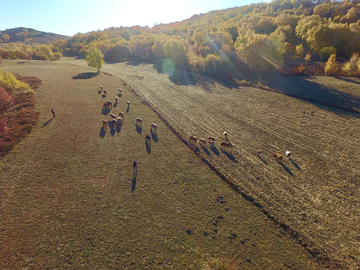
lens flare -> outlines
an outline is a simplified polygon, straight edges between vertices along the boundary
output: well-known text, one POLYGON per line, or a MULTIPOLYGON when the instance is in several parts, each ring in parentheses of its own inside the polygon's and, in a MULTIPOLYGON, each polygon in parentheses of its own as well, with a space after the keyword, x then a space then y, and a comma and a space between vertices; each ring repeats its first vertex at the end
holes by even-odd
POLYGON ((173 74, 175 70, 175 68, 174 64, 172 60, 168 58, 167 58, 163 61, 162 65, 162 68, 163 72, 167 74, 171 77, 173 74))

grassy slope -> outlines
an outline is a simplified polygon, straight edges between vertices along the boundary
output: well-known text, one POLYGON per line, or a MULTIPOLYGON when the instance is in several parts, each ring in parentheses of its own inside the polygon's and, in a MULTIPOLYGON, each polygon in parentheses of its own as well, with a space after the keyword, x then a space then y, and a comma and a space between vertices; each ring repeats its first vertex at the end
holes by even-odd
POLYGON ((113 100, 120 82, 116 78, 102 75, 88 79, 71 79, 76 75, 86 73, 90 70, 65 63, 33 61, 22 64, 18 61, 5 60, 1 69, 25 75, 37 76, 43 80, 43 84, 37 92, 37 109, 41 113, 39 122, 31 134, 0 161, 0 269, 38 268, 99 268, 160 269, 170 267, 177 269, 199 269, 204 266, 224 261, 225 267, 236 269, 284 269, 291 268, 302 269, 321 268, 302 247, 286 236, 254 207, 233 191, 187 148, 156 116, 148 106, 144 105, 125 88, 119 103, 111 112, 126 111, 125 100, 131 100, 131 105, 120 132, 109 132, 101 138, 101 119, 110 117, 101 114, 102 103, 107 100, 113 100), (144 138, 152 121, 158 124, 157 142, 152 141, 150 150, 145 147, 144 138), (144 121, 142 133, 138 133, 134 124, 139 115, 144 121), (137 178, 133 180, 132 159, 139 161, 137 178), (97 92, 99 84, 109 91, 108 97, 104 98, 97 92), (51 119, 51 107, 56 110, 56 119, 51 119))
MULTIPOLYGON (((151 65, 132 63, 104 65, 103 70, 123 79, 131 85, 139 95, 166 119, 180 134, 184 139, 193 134, 199 137, 215 136, 218 141, 224 140, 221 133, 226 130, 233 148, 229 153, 222 152, 220 148, 214 149, 200 147, 199 152, 213 165, 227 176, 233 178, 240 190, 251 196, 275 217, 294 229, 313 251, 325 254, 351 268, 359 267, 360 248, 358 224, 359 211, 360 173, 359 169, 360 143, 358 135, 360 131, 360 117, 358 113, 342 110, 314 102, 310 102, 269 91, 265 91, 254 88, 229 88, 210 79, 190 74, 183 80, 160 73, 151 65), (292 159, 278 163, 273 160, 272 155, 277 151, 284 153, 286 149, 292 151, 292 159), (261 160, 255 154, 256 149, 262 149, 263 153, 261 160)), ((294 78, 293 82, 289 78, 280 83, 281 77, 275 77, 274 81, 278 91, 309 98, 359 111, 360 94, 355 80, 320 77, 294 78), (325 96, 325 100, 320 99, 325 96)), ((74 64, 85 65, 80 60, 74 64)))

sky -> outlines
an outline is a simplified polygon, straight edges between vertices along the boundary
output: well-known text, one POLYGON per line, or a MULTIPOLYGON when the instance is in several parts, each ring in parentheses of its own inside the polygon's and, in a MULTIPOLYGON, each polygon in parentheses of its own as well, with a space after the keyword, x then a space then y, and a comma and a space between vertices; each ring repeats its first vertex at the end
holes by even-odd
POLYGON ((136 25, 153 27, 155 23, 158 24, 162 23, 166 24, 177 21, 181 21, 190 18, 193 14, 207 13, 214 10, 218 10, 241 6, 249 5, 253 3, 268 2, 271 0, 174 0, 64 0, 0 0, 0 30, 21 27, 32 28, 41 31, 70 36, 80 33, 85 33, 93 31, 102 30, 112 27, 118 27, 122 26, 127 27, 136 25))

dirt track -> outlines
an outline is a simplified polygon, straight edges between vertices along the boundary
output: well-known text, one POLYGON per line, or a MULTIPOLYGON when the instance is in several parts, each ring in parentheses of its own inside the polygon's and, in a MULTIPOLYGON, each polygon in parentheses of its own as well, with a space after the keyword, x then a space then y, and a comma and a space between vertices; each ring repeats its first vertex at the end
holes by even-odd
MULTIPOLYGON (((234 180, 241 191, 250 196, 275 218, 286 224, 296 232, 310 250, 324 254, 352 268, 360 266, 359 204, 360 182, 360 114, 338 109, 272 92, 249 87, 231 88, 210 79, 186 73, 185 78, 192 77, 187 81, 174 83, 168 75, 160 73, 151 65, 122 63, 103 66, 102 70, 122 79, 134 88, 136 92, 170 123, 184 139, 192 135, 206 138, 210 136, 216 136, 216 148, 199 147, 200 154, 223 173, 234 180), (228 138, 233 147, 227 151, 220 150, 219 143, 224 140, 222 134, 225 130, 229 133, 228 138), (275 152, 284 153, 286 149, 292 152, 291 158, 278 162, 272 157, 275 152), (261 159, 254 153, 258 149, 262 150, 261 159)), ((80 65, 84 63, 75 62, 80 65)))

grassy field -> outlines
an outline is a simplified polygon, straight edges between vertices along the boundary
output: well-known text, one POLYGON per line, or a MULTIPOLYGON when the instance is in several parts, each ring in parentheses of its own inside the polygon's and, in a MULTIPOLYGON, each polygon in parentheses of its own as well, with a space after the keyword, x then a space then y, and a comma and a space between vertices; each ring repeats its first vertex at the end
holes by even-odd
MULTIPOLYGON (((25 76, 36 76, 43 80, 43 84, 37 91, 37 109, 40 113, 40 120, 32 132, 7 155, 0 159, 0 269, 164 269, 321 269, 325 266, 335 266, 334 262, 319 262, 319 257, 314 257, 302 246, 240 195, 235 192, 185 145, 173 133, 148 106, 143 104, 118 78, 102 74, 97 76, 89 69, 62 62, 4 60, 1 68, 5 71, 15 72, 25 76), (113 101, 120 86, 124 90, 118 104, 110 111, 116 113, 125 111, 125 120, 121 129, 110 130, 104 135, 101 126, 101 119, 111 120, 109 116, 102 114, 102 104, 106 101, 113 101), (150 146, 145 145, 145 135, 150 133, 150 125, 154 121, 158 126, 157 135, 152 135, 150 146), (143 128, 136 128, 135 123, 136 116, 143 119, 143 128), (106 97, 98 93, 99 84, 109 91, 106 97), (135 175, 132 166, 132 160, 138 161, 138 169, 135 175), (52 118, 51 107, 55 109, 57 118, 52 118), (125 104, 128 99, 131 103, 130 108, 125 104)), ((228 167, 234 167, 234 162, 227 160, 228 167)), ((237 155, 238 165, 243 162, 237 155)))
MULTIPOLYGON (((228 178, 232 180, 241 192, 252 198, 261 211, 282 223, 305 246, 315 254, 323 255, 341 263, 343 268, 356 268, 360 266, 359 206, 360 180, 360 99, 359 80, 351 78, 313 77, 282 77, 264 78, 261 84, 269 86, 268 91, 250 87, 230 87, 210 79, 193 74, 179 72, 170 77, 160 72, 157 66, 129 62, 125 63, 104 65, 103 70, 125 81, 158 113, 186 140, 192 135, 199 137, 215 136, 217 143, 215 148, 197 146, 198 153, 228 178), (272 156, 276 152, 284 153, 286 149, 292 151, 292 157, 281 162, 275 161, 272 156), (229 133, 228 140, 233 146, 231 150, 223 151, 218 144, 225 139, 222 134, 225 130, 229 133), (254 152, 259 148, 263 152, 260 159, 254 152)), ((85 66, 85 61, 66 59, 69 63, 85 66)))

